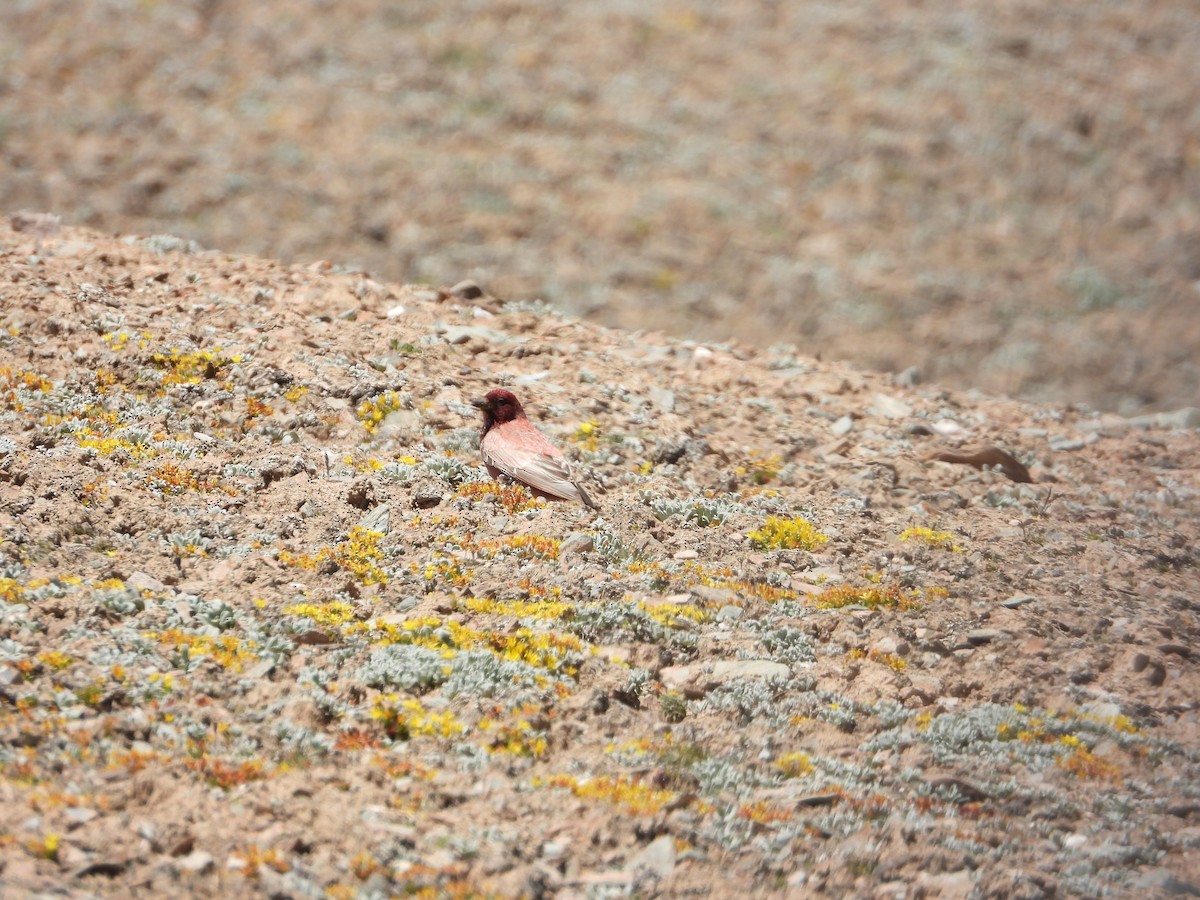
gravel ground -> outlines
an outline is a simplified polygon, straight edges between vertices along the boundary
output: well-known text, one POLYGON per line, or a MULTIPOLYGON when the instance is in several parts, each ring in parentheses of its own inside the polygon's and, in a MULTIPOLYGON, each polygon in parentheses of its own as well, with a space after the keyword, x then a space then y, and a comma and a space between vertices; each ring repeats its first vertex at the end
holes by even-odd
POLYGON ((779 347, 769 351, 612 331, 524 303, 402 286, 326 265, 305 267, 201 250, 173 237, 117 238, 28 218, 0 228, 0 885, 4 896, 747 896, 941 897, 1166 896, 1200 892, 1199 588, 1200 412, 1190 409, 1133 419, 896 382, 779 347), (489 481, 478 456, 475 398, 500 385, 516 392, 537 424, 576 462, 599 513, 489 481), (1005 469, 930 460, 982 447, 1005 469))

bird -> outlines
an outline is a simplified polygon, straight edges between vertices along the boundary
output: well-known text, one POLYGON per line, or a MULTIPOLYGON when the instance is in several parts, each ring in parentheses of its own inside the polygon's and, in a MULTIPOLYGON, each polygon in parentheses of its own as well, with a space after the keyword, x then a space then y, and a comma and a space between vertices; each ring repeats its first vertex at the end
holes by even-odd
POLYGON ((512 392, 504 389, 493 389, 482 398, 471 401, 484 414, 479 447, 490 476, 499 479, 502 475, 529 488, 534 495, 548 499, 577 501, 594 510, 600 509, 575 479, 569 463, 553 443, 529 421, 519 400, 512 392))

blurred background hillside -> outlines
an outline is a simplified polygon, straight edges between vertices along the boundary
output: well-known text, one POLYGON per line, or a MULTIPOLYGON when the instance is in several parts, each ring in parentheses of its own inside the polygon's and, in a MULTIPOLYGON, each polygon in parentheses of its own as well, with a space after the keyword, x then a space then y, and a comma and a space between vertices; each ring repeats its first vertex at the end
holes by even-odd
POLYGON ((793 342, 801 352, 893 372, 917 366, 922 379, 1039 399, 1082 402, 1126 413, 1198 404, 1200 382, 1200 5, 1194 0, 987 0, 896 0, 820 2, 611 0, 478 2, 343 0, 3 0, 0 4, 0 210, 35 209, 108 231, 176 234, 222 250, 354 265, 391 279, 446 285, 470 276, 504 298, 537 299, 605 323, 764 346, 793 342))

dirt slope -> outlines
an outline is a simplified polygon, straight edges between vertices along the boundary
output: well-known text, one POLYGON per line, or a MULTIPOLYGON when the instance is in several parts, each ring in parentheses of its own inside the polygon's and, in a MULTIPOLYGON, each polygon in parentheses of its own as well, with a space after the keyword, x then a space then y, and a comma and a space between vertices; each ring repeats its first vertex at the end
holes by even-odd
POLYGON ((25 222, 21 233, 0 227, 0 886, 5 896, 65 891, 68 896, 612 896, 816 896, 1148 896, 1200 890, 1197 632, 1198 413, 1135 422, 892 382, 792 354, 766 354, 605 330, 516 304, 470 303, 345 272, 193 250, 175 238, 114 238, 25 222), (516 390, 545 431, 579 462, 602 513, 567 504, 538 505, 518 489, 489 483, 477 457, 474 397, 499 384, 516 390), (999 446, 1028 466, 1034 484, 925 457, 982 446, 999 446))

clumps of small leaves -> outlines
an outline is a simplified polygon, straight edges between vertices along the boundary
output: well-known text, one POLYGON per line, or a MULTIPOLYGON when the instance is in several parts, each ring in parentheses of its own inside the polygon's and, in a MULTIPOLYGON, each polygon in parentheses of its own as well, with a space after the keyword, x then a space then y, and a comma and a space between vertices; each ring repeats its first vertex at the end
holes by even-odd
POLYGON ((612 777, 602 776, 581 779, 570 775, 557 775, 546 781, 549 786, 569 789, 578 798, 598 800, 621 807, 627 812, 634 815, 653 815, 676 800, 677 794, 673 791, 658 788, 621 776, 612 777))
POLYGON ((307 603, 294 604, 285 608, 283 612, 291 615, 302 616, 311 620, 315 625, 327 627, 340 627, 357 619, 354 609, 350 604, 340 601, 333 601, 319 604, 307 603))
POLYGON ((40 840, 31 839, 27 842, 26 846, 30 853, 38 858, 57 862, 62 837, 57 832, 47 832, 40 840))
POLYGON ((518 535, 506 539, 502 544, 516 551, 519 556, 526 557, 536 557, 548 560, 558 559, 561 544, 561 540, 541 535, 518 535))
POLYGON ((874 610, 889 609, 904 611, 919 607, 925 601, 945 596, 945 589, 933 588, 922 591, 918 589, 907 589, 897 584, 887 585, 871 584, 866 586, 838 585, 829 587, 811 599, 812 605, 824 609, 834 609, 852 607, 860 607, 874 610))
POLYGON ((482 470, 467 464, 454 457, 444 456, 436 456, 426 459, 423 463, 424 468, 433 474, 443 479, 455 488, 467 483, 480 480, 482 470))
POLYGON ((463 600, 463 605, 473 612, 495 615, 512 616, 522 619, 555 620, 563 618, 572 609, 572 604, 559 600, 499 600, 470 597, 463 600))
POLYGON ((711 613, 693 603, 656 603, 643 600, 638 602, 641 608, 655 620, 670 628, 685 629, 709 621, 712 617, 711 613))
POLYGON ((751 457, 747 466, 738 469, 738 474, 748 474, 753 482, 757 485, 765 485, 779 478, 781 472, 784 466, 783 461, 778 455, 764 456, 756 454, 751 457))
POLYGON ((226 791, 238 786, 265 779, 267 775, 264 764, 261 760, 229 761, 203 753, 197 757, 185 760, 185 766, 202 777, 205 782, 226 791))
POLYGON ((219 479, 201 475, 171 462, 167 462, 156 467, 142 479, 146 487, 164 496, 176 496, 191 492, 207 494, 220 491, 230 496, 235 496, 237 492, 233 489, 222 485, 219 479))
POLYGON ((495 502, 510 516, 538 506, 539 502, 524 485, 513 483, 506 484, 498 481, 473 481, 460 486, 457 491, 457 496, 463 497, 475 503, 486 501, 495 502))
POLYGON ((759 634, 759 644, 773 660, 789 665, 812 662, 816 659, 815 649, 808 634, 801 629, 788 625, 772 626, 768 625, 763 627, 759 634))
POLYGON ((164 539, 167 544, 176 555, 182 557, 187 556, 206 557, 211 546, 211 541, 203 536, 199 529, 187 532, 167 534, 164 539))
POLYGON ((354 525, 346 540, 331 548, 325 548, 314 554, 299 554, 284 550, 278 551, 277 557, 283 564, 306 570, 318 570, 327 561, 351 573, 361 585, 388 584, 388 573, 382 568, 383 552, 379 545, 384 537, 383 533, 354 525))
MULTIPOLYGON (((466 585, 472 580, 473 574, 471 570, 465 568, 462 561, 454 556, 438 553, 432 560, 425 565, 422 573, 429 589, 439 584, 461 587, 466 585)), ((411 566, 412 571, 418 571, 418 565, 414 562, 411 566)))
POLYGON ((246 878, 257 881, 260 876, 260 868, 266 868, 281 874, 290 871, 291 865, 273 848, 262 850, 255 844, 251 844, 239 853, 231 854, 230 859, 232 864, 238 864, 241 874, 246 878))
POLYGON ((356 416, 369 434, 375 434, 386 417, 392 413, 404 408, 405 404, 404 399, 399 393, 393 390, 388 390, 362 401, 355 410, 356 416))
POLYGON ((852 659, 868 659, 874 662, 879 662, 894 672, 904 672, 908 665, 903 656, 899 656, 893 653, 885 653, 881 650, 873 650, 869 652, 865 650, 853 649, 848 655, 852 659))
POLYGON ((73 658, 57 650, 51 650, 39 654, 35 658, 49 669, 55 671, 61 671, 73 665, 75 661, 73 658))
POLYGON ((423 692, 444 683, 450 676, 452 669, 449 661, 444 653, 411 644, 392 644, 373 651, 364 665, 359 669, 357 677, 367 685, 379 688, 396 688, 408 691, 423 692))
POLYGON ((684 500, 668 499, 645 499, 656 518, 661 521, 678 517, 685 523, 693 523, 700 527, 712 527, 724 524, 729 517, 740 510, 740 505, 727 498, 712 498, 703 497, 684 500))
POLYGON ((370 717, 381 724, 388 737, 394 740, 406 741, 422 736, 449 738, 461 733, 465 729, 451 711, 438 712, 427 709, 418 699, 401 697, 396 694, 386 694, 376 698, 370 712, 370 717))
POLYGON ((815 528, 812 524, 802 517, 786 519, 770 515, 762 527, 747 534, 754 546, 761 550, 797 549, 812 551, 828 541, 828 537, 815 528))
POLYGON ((257 661, 258 657, 254 650, 255 644, 233 635, 222 635, 218 636, 190 633, 173 627, 163 632, 147 632, 144 637, 159 644, 166 651, 171 654, 171 664, 187 673, 203 658, 210 659, 225 669, 241 672, 246 664, 257 661))
POLYGON ((244 417, 248 427, 253 427, 255 419, 268 417, 272 415, 274 411, 272 407, 267 403, 254 397, 247 396, 245 399, 245 410, 244 417))
POLYGON ((699 704, 706 711, 730 710, 736 713, 740 725, 761 719, 777 726, 783 726, 788 720, 781 698, 783 691, 782 683, 753 679, 736 679, 721 685, 707 694, 699 704))
POLYGON ((601 432, 599 423, 591 420, 580 423, 569 439, 580 445, 582 449, 588 452, 593 452, 597 450, 601 432))
POLYGON ((514 721, 502 723, 491 717, 484 717, 476 726, 485 736, 487 749, 492 753, 505 753, 513 756, 529 758, 537 758, 545 755, 548 748, 545 732, 537 727, 526 718, 520 717, 514 721))
POLYGON ((628 600, 623 601, 579 604, 569 624, 570 629, 585 640, 594 643, 617 643, 634 640, 655 644, 664 643, 688 649, 696 646, 697 639, 695 634, 689 630, 670 628, 654 618, 638 603, 628 600))
POLYGON ((687 717, 687 702, 684 696, 676 692, 666 692, 660 696, 659 701, 663 717, 667 722, 676 723, 681 722, 687 717))
POLYGON ((1071 744, 1065 736, 1062 741, 1073 747, 1070 753, 1060 757, 1057 762, 1061 768, 1077 778, 1088 780, 1103 780, 1117 782, 1123 778, 1122 769, 1105 756, 1098 754, 1081 745, 1076 738, 1071 744))
POLYGON ((998 763, 1015 763, 1037 769, 1053 764, 1078 778, 1117 781, 1122 773, 1113 761, 1095 751, 1095 744, 1102 739, 1110 739, 1137 752, 1145 748, 1145 740, 1139 735, 1119 730, 1117 725, 1100 722, 1083 715, 1061 714, 1028 708, 1019 704, 1008 706, 986 704, 960 712, 949 712, 933 717, 925 715, 876 736, 864 745, 865 750, 872 751, 915 740, 929 745, 939 763, 988 760, 998 763))
POLYGON ((479 440, 479 431, 476 427, 449 430, 438 436, 438 443, 445 452, 450 454, 471 452, 478 448, 479 440))
POLYGON ((609 565, 620 568, 624 568, 638 561, 639 557, 635 550, 626 546, 615 532, 606 530, 592 533, 594 550, 602 556, 609 565))
POLYGON ((136 614, 145 609, 145 599, 140 592, 121 583, 119 586, 96 590, 94 596, 95 600, 106 610, 116 616, 122 618, 136 614))
POLYGON ((47 393, 53 389, 53 384, 44 376, 32 371, 16 369, 6 366, 0 368, 0 405, 11 411, 18 412, 23 410, 32 393, 47 393))
POLYGON ((222 353, 222 347, 205 350, 185 351, 177 349, 154 353, 151 358, 152 363, 164 372, 163 381, 164 385, 198 383, 203 379, 214 379, 218 377, 222 369, 232 364, 241 363, 242 357, 237 355, 227 356, 222 353))
POLYGON ((920 543, 932 548, 949 550, 953 552, 961 552, 963 548, 955 543, 954 537, 950 532, 938 531, 925 527, 909 527, 899 535, 899 540, 903 542, 912 541, 920 543))
POLYGON ((489 650, 471 650, 456 655, 452 662, 451 672, 443 690, 446 696, 491 697, 511 696, 525 691, 541 689, 562 680, 559 674, 517 660, 501 658, 489 650))
POLYGON ((776 760, 775 765, 784 778, 795 778, 809 775, 814 772, 814 767, 808 755, 798 751, 794 751, 783 754, 776 760))

